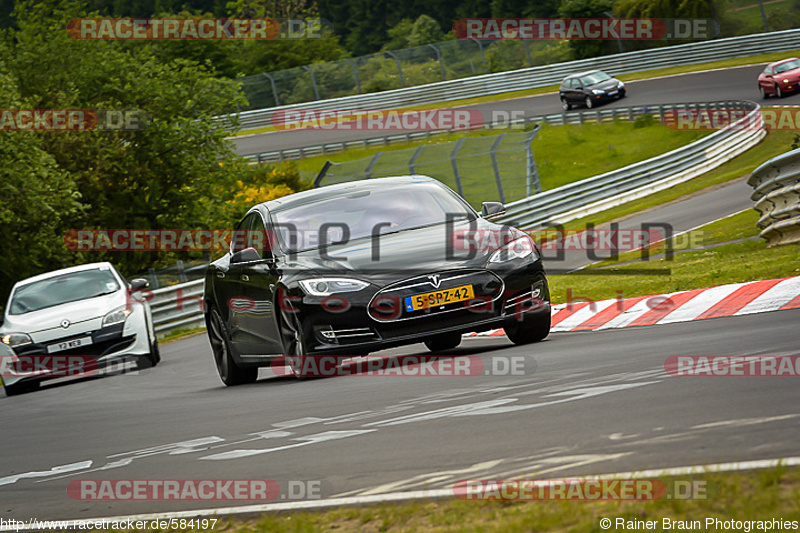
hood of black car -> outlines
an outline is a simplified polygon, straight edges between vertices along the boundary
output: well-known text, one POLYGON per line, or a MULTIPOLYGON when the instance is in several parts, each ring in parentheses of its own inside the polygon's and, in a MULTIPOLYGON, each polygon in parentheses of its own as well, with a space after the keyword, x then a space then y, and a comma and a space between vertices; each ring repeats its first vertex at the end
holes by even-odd
MULTIPOLYGON (((355 240, 346 244, 330 246, 327 251, 315 249, 285 257, 286 268, 297 273, 309 273, 329 275, 355 275, 377 280, 396 280, 421 274, 463 268, 481 268, 485 266, 492 253, 502 245, 502 227, 484 219, 478 219, 472 223, 462 222, 448 226, 444 224, 380 235, 376 240, 368 238, 355 240), (467 250, 460 239, 465 232, 472 232, 473 239, 472 250, 467 250)), ((523 233, 506 227, 505 232, 523 233)))

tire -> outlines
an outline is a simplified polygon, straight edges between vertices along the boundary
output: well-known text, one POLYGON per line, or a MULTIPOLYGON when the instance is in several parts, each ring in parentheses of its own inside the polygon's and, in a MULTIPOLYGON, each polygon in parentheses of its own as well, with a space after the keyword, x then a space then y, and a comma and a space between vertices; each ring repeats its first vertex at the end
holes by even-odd
POLYGON ((208 320, 208 333, 214 359, 220 379, 227 386, 232 386, 256 382, 258 375, 258 367, 242 367, 237 365, 231 356, 230 348, 220 313, 215 309, 211 309, 208 320))
POLYGON ((285 353, 288 358, 289 366, 294 376, 298 379, 306 379, 314 376, 308 372, 309 368, 307 361, 310 356, 307 352, 301 333, 302 328, 289 316, 285 314, 281 314, 280 325, 279 327, 285 353))
POLYGON ((448 333, 440 335, 428 340, 424 343, 428 350, 435 353, 448 350, 453 349, 460 345, 462 340, 462 335, 459 333, 448 333))
POLYGON ((24 382, 13 385, 7 385, 3 384, 4 389, 7 397, 15 396, 38 390, 40 383, 37 381, 28 382, 24 382))
POLYGON ((561 100, 562 108, 566 111, 570 110, 572 107, 572 105, 566 98, 562 97, 561 100))
POLYGON ((545 317, 539 317, 532 319, 510 322, 503 327, 506 335, 514 344, 521 345, 529 344, 542 341, 549 335, 550 329, 550 317, 549 314, 545 317))
POLYGON ((147 355, 138 357, 137 365, 138 369, 144 369, 154 367, 161 361, 160 352, 157 339, 153 339, 150 347, 150 351, 147 355))
POLYGON ((778 99, 783 98, 783 93, 779 85, 776 84, 775 86, 776 92, 776 96, 778 99))
POLYGON ((763 86, 759 85, 759 90, 761 95, 761 99, 766 100, 769 96, 765 91, 763 86))
POLYGON ((591 99, 591 97, 587 96, 585 99, 585 104, 586 108, 591 109, 593 106, 593 102, 591 99))

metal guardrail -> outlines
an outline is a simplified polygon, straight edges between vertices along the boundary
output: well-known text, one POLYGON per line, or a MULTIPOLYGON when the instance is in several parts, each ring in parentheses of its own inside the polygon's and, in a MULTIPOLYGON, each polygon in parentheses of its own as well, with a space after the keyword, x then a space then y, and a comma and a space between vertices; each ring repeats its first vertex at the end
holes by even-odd
POLYGON ((750 198, 756 202, 754 209, 762 215, 756 225, 762 229, 760 236, 766 240, 769 247, 788 244, 800 243, 800 148, 771 159, 755 169, 748 180, 748 184, 755 189, 750 198))
POLYGON ((154 290, 147 297, 151 310, 155 332, 159 337, 177 330, 198 328, 205 325, 202 306, 202 300, 204 280, 203 279, 154 290))
MULTIPOLYGON (((524 128, 527 124, 544 123, 555 125, 576 124, 607 122, 618 120, 635 120, 639 115, 648 114, 657 115, 663 124, 667 112, 674 110, 709 108, 717 103, 722 108, 730 102, 711 102, 707 103, 664 104, 567 112, 545 115, 534 115, 522 118, 516 118, 506 122, 485 123, 483 129, 491 129, 524 128)), ((299 159, 305 157, 345 151, 349 148, 385 145, 422 139, 430 139, 432 136, 454 132, 447 130, 437 130, 435 131, 409 132, 362 140, 309 146, 298 148, 249 154, 243 157, 262 163, 268 163, 299 159)))
MULTIPOLYGON (((725 128, 690 144, 657 157, 597 176, 547 191, 507 205, 506 215, 500 221, 523 228, 545 227, 595 213, 650 194, 688 180, 712 169, 742 153, 758 142, 765 135, 759 105, 753 101, 726 102, 727 109, 747 109, 748 115, 725 128)), ((706 108, 710 110, 718 109, 721 103, 714 103, 706 108)))
MULTIPOLYGON (((454 80, 386 91, 242 112, 238 115, 242 129, 249 129, 271 125, 272 113, 278 110, 317 109, 357 109, 361 110, 392 109, 409 106, 443 102, 548 86, 556 84, 569 74, 586 70, 600 69, 616 75, 641 71, 643 68, 654 69, 750 56, 772 52, 794 50, 800 47, 800 29, 728 38, 605 56, 454 80)), ((218 117, 226 122, 228 117, 218 117)))
MULTIPOLYGON (((707 104, 687 104, 672 109, 717 109, 722 106, 728 109, 747 109, 748 113, 745 117, 725 128, 689 145, 648 160, 508 204, 506 215, 500 222, 527 228, 562 222, 599 211, 664 189, 708 171, 740 154, 759 142, 765 133, 761 119, 760 106, 754 102, 738 101, 707 104)), ((156 332, 162 335, 178 329, 204 326, 201 304, 203 281, 199 280, 152 291, 154 296, 150 301, 156 332)), ((778 191, 783 182, 776 172, 771 178, 753 182, 759 192, 778 191)), ((792 160, 800 170, 800 151, 795 151, 792 160)), ((602 118, 607 111, 597 111, 602 118)), ((773 160, 758 168, 766 168, 773 160)), ((769 173, 765 172, 757 175, 767 177, 769 173)), ((795 216, 793 220, 800 222, 800 216, 795 216)), ((795 169, 794 175, 797 182, 798 173, 795 169)))

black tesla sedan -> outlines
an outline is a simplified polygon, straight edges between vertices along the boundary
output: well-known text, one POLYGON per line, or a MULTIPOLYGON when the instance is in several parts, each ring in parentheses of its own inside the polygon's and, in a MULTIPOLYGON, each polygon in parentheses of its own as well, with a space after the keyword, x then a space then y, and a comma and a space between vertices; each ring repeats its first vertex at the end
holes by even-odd
POLYGON ((559 91, 559 96, 564 110, 570 110, 574 104, 584 104, 588 109, 599 103, 615 99, 626 97, 626 89, 624 83, 599 70, 595 70, 568 76, 562 81, 559 91))
POLYGON ((295 375, 302 376, 307 358, 329 355, 356 356, 395 346, 424 342, 432 352, 458 347, 462 334, 503 327, 509 339, 518 344, 541 341, 550 331, 550 292, 539 252, 532 238, 520 230, 489 221, 505 212, 502 203, 484 202, 481 215, 444 184, 426 176, 409 176, 344 183, 301 192, 254 206, 237 226, 229 253, 209 265, 205 278, 204 299, 208 332, 220 378, 227 386, 254 381, 259 367, 268 366, 277 358, 289 355, 295 375))

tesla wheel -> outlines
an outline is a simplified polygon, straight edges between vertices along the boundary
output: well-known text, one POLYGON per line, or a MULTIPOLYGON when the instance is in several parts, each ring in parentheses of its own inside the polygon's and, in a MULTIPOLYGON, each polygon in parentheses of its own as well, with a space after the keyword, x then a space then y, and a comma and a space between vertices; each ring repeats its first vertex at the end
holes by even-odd
POLYGON ((519 320, 509 323, 504 326, 504 330, 508 338, 515 344, 519 345, 528 344, 541 341, 549 335, 550 327, 550 314, 543 318, 538 317, 535 319, 519 320))
POLYGON ((566 98, 562 97, 561 100, 562 108, 567 111, 571 109, 572 107, 571 103, 566 100, 566 98))
POLYGON ((432 352, 437 353, 455 348, 460 345, 463 336, 459 333, 449 333, 447 334, 437 335, 436 337, 425 341, 425 346, 432 352))
POLYGON ((587 96, 585 100, 585 103, 586 107, 591 109, 593 106, 593 102, 589 96, 587 96))
POLYGON ((305 343, 300 332, 302 329, 294 318, 283 313, 280 322, 280 331, 285 353, 288 358, 289 367, 296 378, 301 379, 312 377, 313 373, 309 367, 308 358, 311 357, 307 352, 305 343))
POLYGON ((779 85, 776 84, 775 87, 776 93, 776 97, 780 99, 781 98, 783 97, 783 93, 779 85))
POLYGON ((762 99, 766 100, 768 97, 769 96, 765 91, 763 86, 759 86, 759 88, 760 94, 762 99))
POLYGON ((216 309, 212 309, 208 321, 208 333, 214 359, 220 379, 227 386, 231 386, 255 382, 258 375, 258 367, 240 367, 234 361, 230 353, 230 349, 221 316, 216 309))

